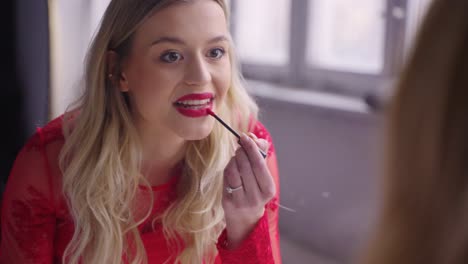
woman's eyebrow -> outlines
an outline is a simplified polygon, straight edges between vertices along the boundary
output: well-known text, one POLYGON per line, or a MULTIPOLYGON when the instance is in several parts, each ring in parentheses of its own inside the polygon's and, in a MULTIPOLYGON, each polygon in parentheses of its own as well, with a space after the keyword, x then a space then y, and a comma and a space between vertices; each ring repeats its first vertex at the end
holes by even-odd
MULTIPOLYGON (((157 45, 163 43, 169 43, 181 45, 187 45, 187 43, 183 40, 177 37, 164 36, 158 38, 150 44, 152 45, 150 46, 157 45)), ((216 37, 215 37, 206 42, 208 43, 208 44, 225 41, 228 41, 228 39, 225 35, 221 35, 216 37)))
POLYGON ((209 44, 215 43, 217 42, 228 41, 228 39, 225 35, 221 35, 216 37, 208 41, 209 44))

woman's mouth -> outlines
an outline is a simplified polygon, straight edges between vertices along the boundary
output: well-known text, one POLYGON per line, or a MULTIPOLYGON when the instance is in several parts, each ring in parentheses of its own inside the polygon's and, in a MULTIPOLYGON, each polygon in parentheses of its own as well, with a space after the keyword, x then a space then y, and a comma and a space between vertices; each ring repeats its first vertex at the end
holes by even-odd
POLYGON ((177 107, 181 107, 189 109, 196 109, 205 108, 211 103, 213 99, 206 99, 202 100, 190 100, 174 102, 177 107))
POLYGON ((174 105, 178 111, 180 113, 185 116, 194 118, 199 117, 206 116, 207 114, 206 110, 211 109, 213 104, 214 98, 213 94, 208 93, 206 94, 190 94, 182 97, 174 103, 174 105))

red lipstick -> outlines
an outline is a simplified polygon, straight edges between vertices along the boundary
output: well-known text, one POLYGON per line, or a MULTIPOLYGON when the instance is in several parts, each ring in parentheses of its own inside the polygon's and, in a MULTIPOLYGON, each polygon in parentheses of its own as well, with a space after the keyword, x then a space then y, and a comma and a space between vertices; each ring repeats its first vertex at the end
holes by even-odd
POLYGON ((176 100, 176 102, 180 101, 191 100, 199 100, 210 99, 214 98, 214 94, 212 93, 191 93, 193 94, 188 94, 183 96, 176 100))
POLYGON ((174 102, 174 106, 178 112, 185 116, 193 118, 205 116, 207 115, 207 110, 212 108, 214 97, 214 93, 196 93, 198 94, 192 93, 194 94, 188 94, 181 97, 174 102))

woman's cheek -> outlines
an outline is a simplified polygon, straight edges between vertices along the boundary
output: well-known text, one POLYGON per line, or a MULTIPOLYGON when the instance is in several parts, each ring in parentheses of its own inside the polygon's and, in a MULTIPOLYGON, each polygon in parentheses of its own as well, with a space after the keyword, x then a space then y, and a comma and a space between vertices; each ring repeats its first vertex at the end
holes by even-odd
POLYGON ((218 83, 219 86, 217 87, 221 87, 220 91, 219 92, 225 97, 231 85, 232 81, 231 70, 229 62, 228 64, 227 62, 221 74, 220 75, 221 77, 218 83))

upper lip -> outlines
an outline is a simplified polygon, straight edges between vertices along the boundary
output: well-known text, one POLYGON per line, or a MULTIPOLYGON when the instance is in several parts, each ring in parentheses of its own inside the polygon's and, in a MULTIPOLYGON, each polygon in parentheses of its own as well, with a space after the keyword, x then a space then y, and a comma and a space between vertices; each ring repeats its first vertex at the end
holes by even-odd
POLYGON ((187 94, 179 98, 175 101, 175 103, 183 101, 192 100, 201 100, 210 99, 214 98, 214 94, 212 93, 190 93, 192 94, 187 94))

